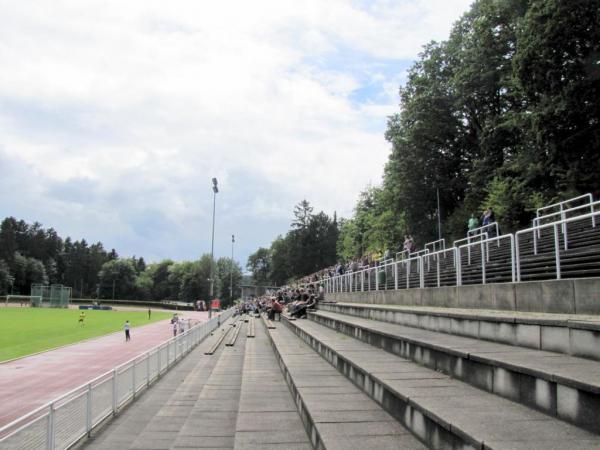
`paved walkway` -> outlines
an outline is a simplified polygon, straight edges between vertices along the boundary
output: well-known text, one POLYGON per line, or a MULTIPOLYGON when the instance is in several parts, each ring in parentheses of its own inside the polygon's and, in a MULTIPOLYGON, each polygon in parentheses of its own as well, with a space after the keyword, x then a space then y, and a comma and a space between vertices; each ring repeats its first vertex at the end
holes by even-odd
MULTIPOLYGON (((123 331, 13 361, 0 364, 0 427, 67 392, 122 363, 127 361, 172 337, 172 329, 167 319, 159 322, 131 329, 131 342, 124 342, 123 331)), ((208 313, 204 312, 184 312, 183 317, 206 321, 208 313)))

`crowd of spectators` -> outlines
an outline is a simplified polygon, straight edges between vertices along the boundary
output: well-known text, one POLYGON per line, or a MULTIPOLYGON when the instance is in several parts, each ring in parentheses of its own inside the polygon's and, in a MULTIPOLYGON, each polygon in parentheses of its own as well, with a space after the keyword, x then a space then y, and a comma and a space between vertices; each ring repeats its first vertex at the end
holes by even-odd
POLYGON ((291 316, 297 318, 305 318, 308 310, 315 309, 317 302, 324 298, 324 289, 322 285, 314 284, 309 284, 304 288, 295 288, 286 287, 276 291, 267 291, 264 296, 246 299, 236 307, 236 314, 255 313, 265 312, 270 320, 275 320, 280 317, 281 313, 285 311, 291 316))
MULTIPOLYGON (((406 258, 417 252, 418 249, 411 234, 405 234, 403 242, 400 251, 394 255, 390 249, 382 253, 373 253, 367 254, 359 258, 355 258, 345 262, 338 262, 336 265, 328 267, 298 280, 299 285, 315 285, 321 283, 324 279, 329 278, 346 273, 353 273, 365 269, 378 266, 394 259, 400 254, 402 258, 406 258)), ((467 223, 468 233, 480 227, 486 227, 496 222, 494 211, 489 206, 482 214, 480 218, 476 218, 473 213, 467 223)), ((495 235, 493 227, 485 230, 491 238, 495 235)))

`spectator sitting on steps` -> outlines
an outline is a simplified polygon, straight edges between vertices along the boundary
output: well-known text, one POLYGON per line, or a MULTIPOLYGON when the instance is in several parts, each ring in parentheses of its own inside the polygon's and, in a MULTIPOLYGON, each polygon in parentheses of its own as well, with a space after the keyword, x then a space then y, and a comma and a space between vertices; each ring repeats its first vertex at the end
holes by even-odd
POLYGON ((299 318, 306 318, 308 308, 309 309, 314 309, 316 305, 316 300, 314 295, 310 295, 310 296, 307 301, 300 305, 298 307, 291 315, 294 317, 299 318))
POLYGON ((280 302, 280 300, 281 299, 277 298, 272 300, 271 306, 269 310, 268 315, 269 320, 275 320, 276 315, 277 316, 279 321, 280 319, 281 321, 281 313, 283 309, 283 305, 280 302))

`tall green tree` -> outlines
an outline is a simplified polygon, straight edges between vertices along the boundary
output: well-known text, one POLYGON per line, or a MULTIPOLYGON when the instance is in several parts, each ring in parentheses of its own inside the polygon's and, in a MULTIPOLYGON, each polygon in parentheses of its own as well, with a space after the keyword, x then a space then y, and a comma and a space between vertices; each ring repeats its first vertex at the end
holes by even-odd
POLYGON ((260 247, 257 251, 249 256, 247 264, 247 268, 252 274, 253 282, 259 285, 264 285, 269 283, 269 275, 271 264, 271 257, 269 249, 260 247))
POLYGON ((107 262, 103 264, 99 274, 99 297, 107 299, 113 298, 113 292, 115 299, 129 299, 136 291, 136 271, 131 259, 115 259, 107 262))
POLYGON ((216 270, 219 281, 220 288, 219 293, 219 297, 223 302, 222 306, 233 305, 233 301, 238 298, 241 292, 239 287, 242 279, 242 270, 238 263, 227 257, 222 257, 217 260, 216 264, 217 270, 216 270))

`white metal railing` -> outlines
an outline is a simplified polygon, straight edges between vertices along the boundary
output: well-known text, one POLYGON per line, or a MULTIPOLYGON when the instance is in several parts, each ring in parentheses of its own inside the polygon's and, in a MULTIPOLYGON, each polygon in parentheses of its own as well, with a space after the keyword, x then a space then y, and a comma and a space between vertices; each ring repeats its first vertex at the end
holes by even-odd
MULTIPOLYGON (((507 235, 498 236, 475 242, 462 245, 457 248, 457 285, 462 286, 462 267, 461 250, 467 248, 469 252, 472 246, 480 246, 481 268, 481 274, 482 284, 486 284, 486 267, 490 260, 489 243, 497 242, 499 248, 502 240, 509 240, 510 244, 511 278, 512 283, 516 281, 516 270, 514 236, 513 234, 505 234, 507 235)), ((470 265, 470 252, 469 254, 468 265, 470 265)))
POLYGON ((600 212, 596 212, 560 220, 546 224, 540 225, 523 230, 518 231, 515 235, 516 271, 516 281, 521 281, 521 265, 520 256, 519 237, 527 233, 531 233, 533 237, 534 247, 534 254, 537 254, 536 239, 538 232, 544 229, 552 229, 553 231, 555 268, 556 272, 556 279, 561 279, 560 238, 559 228, 563 229, 563 246, 564 250, 568 250, 568 239, 567 224, 583 220, 592 219, 593 226, 595 229, 595 217, 600 216, 600 212))
POLYGON ((234 310, 230 309, 208 321, 204 322, 97 377, 6 425, 0 428, 0 450, 43 450, 66 449, 90 433, 99 424, 111 415, 116 414, 123 405, 133 399, 139 391, 147 387, 169 369, 231 315, 234 310))
POLYGON ((406 258, 411 253, 407 250, 402 250, 404 251, 397 252, 395 256, 396 261, 398 261, 406 258))
MULTIPOLYGON (((443 249, 436 252, 430 253, 424 256, 426 263, 424 266, 427 266, 427 272, 431 271, 431 266, 433 265, 435 267, 436 279, 436 286, 439 287, 441 286, 441 268, 440 263, 442 258, 447 259, 447 254, 450 253, 452 260, 452 265, 455 271, 457 266, 457 252, 458 248, 453 246, 453 247, 447 249, 443 249), (432 264, 433 260, 434 264, 432 264)), ((455 275, 456 277, 457 273, 456 271, 455 275)))
MULTIPOLYGON (((600 204, 600 201, 595 201, 593 202, 565 209, 564 210, 546 214, 532 219, 532 226, 542 225, 542 221, 548 220, 551 222, 558 220, 562 220, 566 219, 569 214, 575 211, 588 210, 589 208, 589 213, 594 213, 597 208, 600 204)), ((577 215, 587 214, 586 212, 581 213, 577 215)), ((570 217, 576 217, 575 215, 570 217)))
POLYGON ((592 228, 596 228, 597 219, 600 215, 599 211, 532 227, 513 234, 507 234, 499 236, 489 237, 486 232, 455 241, 452 248, 445 250, 408 257, 374 268, 369 268, 358 271, 350 275, 353 281, 342 286, 335 277, 328 279, 327 293, 350 291, 345 288, 348 284, 353 291, 363 291, 387 289, 392 283, 395 289, 402 289, 414 287, 411 283, 411 275, 415 267, 419 277, 419 287, 425 287, 425 268, 429 272, 432 266, 432 260, 435 265, 437 287, 441 285, 441 269, 438 261, 442 255, 450 251, 454 252, 454 261, 456 272, 456 285, 462 285, 464 276, 464 265, 472 265, 471 256, 471 250, 479 245, 480 253, 476 254, 481 260, 477 265, 481 267, 481 283, 486 284, 488 280, 487 271, 492 262, 498 263, 510 258, 510 281, 521 282, 521 268, 523 256, 519 245, 524 235, 531 233, 533 245, 533 255, 537 254, 536 237, 541 230, 549 229, 553 231, 553 255, 555 260, 556 274, 557 279, 561 279, 561 258, 560 251, 569 249, 569 231, 568 224, 580 221, 591 221, 592 228), (490 260, 491 251, 489 246, 495 243, 499 250, 501 259, 490 260), (378 269, 386 271, 386 286, 379 286, 377 274, 378 269), (501 248, 502 242, 509 241, 509 251, 503 254, 501 248), (466 263, 463 264, 462 257, 466 252, 466 263), (391 280, 387 278, 388 272, 392 274, 391 280))
MULTIPOLYGON (((531 233, 533 246, 533 254, 537 255, 537 238, 543 230, 553 230, 553 248, 550 252, 554 256, 557 280, 561 278, 561 258, 560 251, 569 249, 569 224, 581 221, 590 221, 592 228, 596 228, 597 219, 600 215, 600 210, 594 212, 573 217, 569 217, 546 224, 542 224, 520 231, 513 235, 509 234, 491 237, 486 232, 455 241, 452 248, 435 252, 422 252, 418 255, 399 252, 403 259, 398 259, 375 268, 367 268, 352 273, 350 282, 343 286, 334 277, 327 280, 327 293, 346 292, 346 285, 350 286, 351 291, 364 291, 386 289, 393 285, 395 289, 403 289, 412 287, 410 278, 415 266, 419 277, 419 287, 425 287, 424 277, 426 269, 429 274, 434 264, 436 282, 437 286, 441 285, 441 269, 439 261, 442 256, 449 252, 454 252, 454 265, 456 272, 456 285, 460 286, 463 282, 464 268, 462 258, 466 251, 466 265, 471 265, 471 250, 479 245, 480 252, 477 256, 481 258, 480 262, 474 263, 481 267, 482 283, 488 283, 487 270, 490 264, 490 257, 494 252, 489 249, 494 242, 500 250, 503 242, 509 241, 510 250, 501 257, 510 259, 510 279, 514 282, 521 281, 521 266, 524 255, 521 251, 520 244, 524 235, 531 233), (386 270, 386 283, 384 287, 380 286, 377 277, 377 269, 386 270)), ((497 258, 494 264, 504 261, 497 258)), ((430 286, 432 276, 427 277, 430 286)), ((453 272, 447 270, 446 275, 453 272)))
POLYGON ((559 208, 559 213, 563 211, 564 206, 580 200, 587 200, 588 204, 593 202, 593 198, 591 193, 588 193, 559 202, 536 209, 536 218, 543 216, 542 212, 545 211, 554 209, 559 208))
POLYGON ((428 243, 423 247, 426 249, 430 249, 430 252, 435 252, 446 249, 445 239, 443 238, 428 243))
MULTIPOLYGON (((468 230, 467 235, 467 237, 471 237, 469 236, 475 237, 484 233, 491 234, 492 229, 493 230, 495 231, 495 236, 499 236, 499 225, 496 221, 491 223, 487 224, 471 230, 468 230)), ((454 243, 456 247, 456 240, 454 243)))

